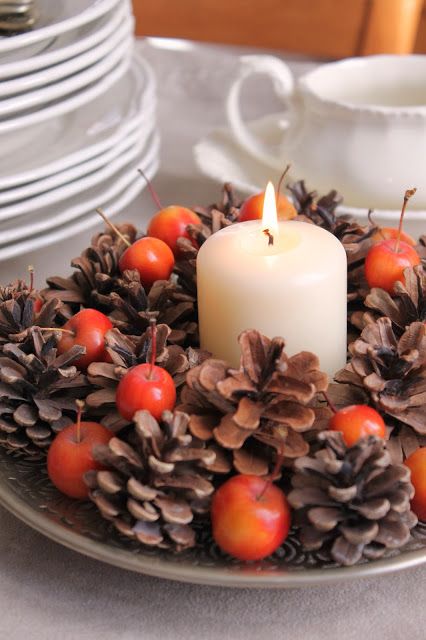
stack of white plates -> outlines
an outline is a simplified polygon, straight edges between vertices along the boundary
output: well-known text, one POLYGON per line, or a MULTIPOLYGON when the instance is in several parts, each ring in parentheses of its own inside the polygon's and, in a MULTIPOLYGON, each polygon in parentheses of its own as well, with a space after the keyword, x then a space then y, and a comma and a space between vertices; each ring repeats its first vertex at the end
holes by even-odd
POLYGON ((155 114, 156 101, 154 76, 148 65, 133 54, 133 18, 128 0, 38 0, 40 19, 33 31, 11 37, 0 38, 0 208, 0 261, 47 245, 93 226, 99 219, 94 209, 102 206, 111 216, 125 207, 146 185, 137 171, 139 167, 151 178, 157 170, 159 142, 155 114))

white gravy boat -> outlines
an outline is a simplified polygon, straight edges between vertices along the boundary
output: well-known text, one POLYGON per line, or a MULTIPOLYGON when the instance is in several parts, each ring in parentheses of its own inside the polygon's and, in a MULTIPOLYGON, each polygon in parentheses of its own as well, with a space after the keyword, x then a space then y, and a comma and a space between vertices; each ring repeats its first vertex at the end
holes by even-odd
POLYGON ((347 205, 357 207, 398 209, 407 188, 417 187, 417 194, 410 204, 411 208, 426 209, 426 55, 383 55, 349 59, 323 65, 301 77, 296 85, 287 64, 272 56, 254 55, 241 57, 239 74, 231 87, 227 101, 228 120, 235 137, 244 149, 274 169, 283 169, 289 161, 292 166, 292 178, 305 178, 309 187, 325 193, 333 187, 341 192, 347 205), (269 75, 274 81, 274 88, 288 108, 282 119, 287 119, 289 125, 277 150, 268 147, 248 129, 241 114, 240 106, 242 86, 248 77, 258 73, 269 75))

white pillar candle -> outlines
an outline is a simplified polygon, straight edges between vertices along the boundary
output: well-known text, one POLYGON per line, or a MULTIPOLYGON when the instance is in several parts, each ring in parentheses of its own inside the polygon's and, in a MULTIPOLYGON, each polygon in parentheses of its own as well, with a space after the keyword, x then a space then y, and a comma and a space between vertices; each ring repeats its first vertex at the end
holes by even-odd
MULTIPOLYGON (((268 337, 281 336, 285 339, 287 355, 292 355, 300 351, 311 351, 319 357, 321 368, 331 376, 346 364, 346 339, 347 277, 346 254, 342 245, 332 234, 312 224, 296 221, 276 222, 276 218, 268 223, 259 220, 234 224, 212 235, 201 247, 197 259, 197 283, 200 339, 201 347, 211 352, 215 357, 226 360, 233 366, 238 367, 240 356, 238 337, 244 329, 257 329, 268 337), (266 224, 273 238, 273 244, 268 244, 268 237, 264 231, 266 224)), ((269 200, 265 196, 265 210, 269 200)))

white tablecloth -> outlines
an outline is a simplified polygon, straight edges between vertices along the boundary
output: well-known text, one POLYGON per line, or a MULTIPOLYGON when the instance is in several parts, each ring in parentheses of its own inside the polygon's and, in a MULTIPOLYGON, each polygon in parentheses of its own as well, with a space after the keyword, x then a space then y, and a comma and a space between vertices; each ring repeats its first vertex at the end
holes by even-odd
MULTIPOLYGON (((346 583, 337 586, 295 590, 237 590, 187 585, 151 578, 117 569, 89 559, 56 544, 38 534, 0 508, 0 640, 132 640, 138 638, 149 640, 185 639, 220 640, 284 639, 299 640, 382 640, 422 640, 426 637, 424 592, 426 567, 409 570, 386 577, 346 583)), ((173 51, 152 46, 148 41, 137 45, 157 71, 159 80, 159 119, 162 136, 162 168, 154 183, 164 203, 206 204, 218 198, 220 187, 198 174, 192 159, 192 145, 212 128, 225 122, 223 99, 236 67, 236 57, 241 50, 205 46, 192 50, 173 51)), ((18 276, 25 276, 28 263, 35 266, 39 285, 48 274, 67 274, 69 261, 87 244, 87 232, 38 253, 30 254, 0 265, 0 281, 4 283, 18 276)), ((155 210, 150 199, 145 192, 118 220, 130 220, 142 226, 155 210)), ((248 99, 249 115, 260 115, 263 108, 273 109, 277 106, 266 89, 248 99)), ((313 65, 307 61, 291 61, 298 74, 313 65)))

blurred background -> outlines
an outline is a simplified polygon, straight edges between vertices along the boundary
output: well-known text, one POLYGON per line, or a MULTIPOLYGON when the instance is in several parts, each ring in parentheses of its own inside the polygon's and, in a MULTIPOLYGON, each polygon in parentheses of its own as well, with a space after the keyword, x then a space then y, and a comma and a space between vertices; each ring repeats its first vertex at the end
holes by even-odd
POLYGON ((261 0, 178 0, 133 0, 137 35, 143 35, 180 38, 206 42, 269 48, 321 58, 337 58, 380 53, 426 53, 426 4, 424 0, 261 0))

